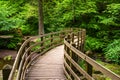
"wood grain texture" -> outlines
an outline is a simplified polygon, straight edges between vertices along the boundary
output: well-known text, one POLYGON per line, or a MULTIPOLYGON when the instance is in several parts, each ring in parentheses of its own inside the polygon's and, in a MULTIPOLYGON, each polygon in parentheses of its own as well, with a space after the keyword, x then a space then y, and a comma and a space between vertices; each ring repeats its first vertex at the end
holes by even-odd
POLYGON ((49 51, 45 54, 42 56, 41 56, 38 58, 36 63, 32 66, 31 67, 26 75, 27 75, 26 78, 26 80, 65 80, 65 78, 63 68, 64 53, 63 45, 61 46, 59 46, 49 51))

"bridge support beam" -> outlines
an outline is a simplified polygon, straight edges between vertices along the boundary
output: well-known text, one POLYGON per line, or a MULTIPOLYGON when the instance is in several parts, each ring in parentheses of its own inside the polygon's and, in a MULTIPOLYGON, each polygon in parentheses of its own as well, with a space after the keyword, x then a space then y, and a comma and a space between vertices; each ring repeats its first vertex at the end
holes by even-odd
MULTIPOLYGON (((87 68, 86 66, 87 70, 86 68, 88 74, 91 76, 92 76, 93 67, 88 63, 86 61, 87 68)), ((93 56, 91 51, 87 51, 86 54, 87 55, 90 57, 92 57, 93 56)))

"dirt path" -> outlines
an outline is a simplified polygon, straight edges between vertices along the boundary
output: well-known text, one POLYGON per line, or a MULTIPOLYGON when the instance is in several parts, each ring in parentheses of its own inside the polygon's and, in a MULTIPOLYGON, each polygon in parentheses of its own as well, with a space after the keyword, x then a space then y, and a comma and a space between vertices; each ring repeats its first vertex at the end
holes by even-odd
POLYGON ((14 59, 15 59, 17 52, 18 51, 12 50, 8 50, 0 49, 0 58, 4 58, 6 56, 11 55, 13 60, 14 59))

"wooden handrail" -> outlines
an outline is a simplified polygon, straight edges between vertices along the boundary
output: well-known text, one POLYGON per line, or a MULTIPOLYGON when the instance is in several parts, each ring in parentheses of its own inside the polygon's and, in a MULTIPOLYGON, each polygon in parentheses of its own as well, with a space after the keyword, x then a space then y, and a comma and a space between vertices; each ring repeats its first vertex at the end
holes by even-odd
POLYGON ((0 35, 0 38, 4 39, 13 38, 15 36, 9 35, 0 35))
POLYGON ((85 32, 86 34, 85 30, 79 30, 81 31, 76 34, 73 33, 68 35, 64 40, 64 47, 65 45, 64 51, 65 55, 64 56, 65 63, 64 64, 64 70, 67 78, 71 77, 69 78, 73 80, 78 80, 84 78, 88 80, 94 80, 94 78, 91 73, 93 72, 89 72, 87 71, 92 71, 92 67, 104 74, 105 75, 113 80, 120 80, 120 76, 119 76, 111 71, 100 64, 98 63, 94 60, 85 54, 84 53, 84 48, 85 36, 85 32), (82 61, 84 61, 84 64, 81 65, 85 65, 84 68, 81 67, 79 63, 82 61), (86 66, 88 66, 89 66, 90 64, 91 68, 87 69, 87 67, 86 66), (76 78, 80 77, 79 78, 79 79, 76 78), (77 42, 76 40, 77 38, 77 42))
POLYGON ((9 79, 7 80, 25 80, 25 75, 29 68, 31 64, 33 64, 34 61, 41 55, 42 55, 47 51, 61 44, 63 44, 64 36, 72 31, 70 30, 66 31, 55 32, 51 33, 38 36, 35 36, 28 39, 23 43, 18 52, 14 63, 13 66, 13 67, 9 76, 9 79), (38 39, 38 41, 36 42, 32 42, 34 39, 38 39), (59 35, 63 35, 63 36, 59 36, 59 35), (61 40, 62 38, 63 40, 61 40), (35 48, 36 47, 38 48, 35 48))

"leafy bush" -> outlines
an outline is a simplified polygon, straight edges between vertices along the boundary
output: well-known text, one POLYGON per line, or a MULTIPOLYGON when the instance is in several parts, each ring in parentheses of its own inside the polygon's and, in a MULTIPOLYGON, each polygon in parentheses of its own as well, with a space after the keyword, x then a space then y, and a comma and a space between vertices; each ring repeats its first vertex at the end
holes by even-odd
POLYGON ((105 49, 105 55, 106 59, 112 61, 116 63, 120 63, 120 39, 116 40, 115 39, 112 43, 108 44, 108 45, 105 49))
POLYGON ((100 39, 94 38, 87 36, 86 39, 87 37, 85 44, 85 49, 88 50, 96 51, 96 50, 100 51, 104 46, 104 44, 99 40, 100 39))
POLYGON ((12 56, 10 55, 6 56, 2 59, 9 61, 12 60, 12 56))
POLYGON ((107 26, 111 26, 111 25, 115 26, 119 26, 120 19, 119 21, 120 15, 119 16, 120 12, 120 4, 116 3, 118 4, 115 3, 114 3, 107 5, 107 9, 104 11, 104 15, 102 16, 101 17, 101 21, 99 22, 107 26))
POLYGON ((22 21, 18 18, 12 16, 16 13, 16 10, 17 12, 16 8, 12 8, 14 7, 8 5, 9 3, 9 1, 0 1, 0 7, 1 5, 0 12, 0 31, 4 30, 9 31, 9 30, 14 28, 18 28, 18 27, 21 23, 22 21))

